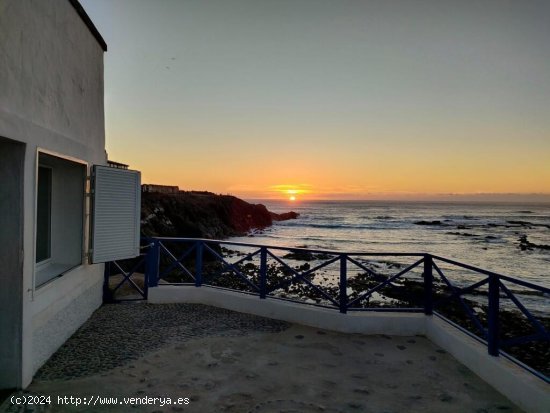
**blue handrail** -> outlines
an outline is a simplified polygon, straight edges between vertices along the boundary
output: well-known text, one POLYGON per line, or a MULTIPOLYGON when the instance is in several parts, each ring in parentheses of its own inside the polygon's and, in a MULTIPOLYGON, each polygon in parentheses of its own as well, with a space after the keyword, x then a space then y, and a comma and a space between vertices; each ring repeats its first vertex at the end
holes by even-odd
MULTIPOLYGON (((456 326, 438 310, 455 300, 480 335, 479 339, 486 344, 490 355, 499 357, 503 346, 517 345, 532 341, 550 341, 550 333, 503 282, 508 282, 550 296, 550 288, 530 282, 483 269, 450 259, 427 253, 393 253, 345 252, 329 250, 261 245, 253 243, 192 238, 154 237, 143 240, 149 246, 146 257, 146 278, 149 287, 154 287, 174 270, 179 270, 189 279, 189 283, 182 282, 176 284, 201 286, 212 285, 212 280, 229 271, 247 289, 247 293, 257 295, 261 298, 289 299, 274 295, 274 291, 293 285, 302 285, 314 296, 319 298, 316 303, 304 303, 336 309, 345 314, 349 311, 390 311, 423 312, 427 315, 434 314, 456 326), (385 307, 379 308, 365 307, 364 302, 377 292, 392 286, 393 282, 422 265, 422 306, 413 308, 385 307), (509 299, 534 327, 535 334, 501 340, 499 315, 502 309, 501 297, 509 299), (382 276, 358 260, 376 257, 390 257, 413 258, 414 262, 391 276, 382 276), (457 286, 450 281, 438 263, 442 263, 474 272, 486 277, 467 286, 457 286), (348 293, 350 268, 362 270, 377 279, 377 284, 351 297, 348 293), (482 293, 487 296, 486 328, 464 296, 488 285, 488 290, 482 293), (316 285, 310 277, 318 270, 334 263, 339 263, 338 279, 334 287, 316 285), (274 252, 283 251, 296 254, 307 254, 320 263, 312 267, 294 268, 274 252), (255 249, 235 262, 229 262, 217 248, 222 246, 231 246, 255 249), (254 280, 238 267, 259 256, 259 266, 254 267, 254 280), (285 276, 271 280, 267 265, 270 259, 279 265, 277 269, 285 276), (435 300, 437 282, 449 289, 450 293, 435 300), (218 263, 218 269, 214 275, 207 273, 209 261, 218 263), (162 263, 168 263, 167 267, 161 272, 162 263)), ((542 374, 536 374, 549 383, 549 378, 542 374)))

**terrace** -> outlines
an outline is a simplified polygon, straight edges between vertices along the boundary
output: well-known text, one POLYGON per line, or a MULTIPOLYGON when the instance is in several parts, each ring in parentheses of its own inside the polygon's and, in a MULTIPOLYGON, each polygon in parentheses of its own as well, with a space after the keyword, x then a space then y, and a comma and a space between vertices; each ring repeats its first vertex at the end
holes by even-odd
MULTIPOLYGON (((97 395, 116 398, 154 396, 191 398, 188 406, 139 406, 138 411, 233 412, 400 412, 404 411, 433 412, 496 411, 517 412, 521 410, 458 362, 449 354, 424 337, 348 334, 298 325, 196 304, 149 304, 117 305, 104 305, 94 316, 39 372, 29 391, 54 397, 70 395, 83 398, 97 395)), ((109 407, 81 406, 58 406, 59 411, 108 411, 109 407)), ((137 411, 130 406, 118 406, 116 411, 137 411)))
MULTIPOLYGON (((548 288, 429 254, 383 254, 347 253, 196 239, 155 238, 146 240, 140 259, 106 265, 105 302, 127 302, 105 305, 48 361, 28 390, 33 394, 112 397, 189 397, 190 405, 136 406, 144 411, 194 411, 265 412, 448 411, 547 411, 550 406, 548 370, 548 288)), ((97 406, 56 406, 61 411, 99 411, 97 406)), ((136 411, 135 406, 117 405, 117 411, 136 411)), ((13 405, 6 411, 18 411, 13 405)))

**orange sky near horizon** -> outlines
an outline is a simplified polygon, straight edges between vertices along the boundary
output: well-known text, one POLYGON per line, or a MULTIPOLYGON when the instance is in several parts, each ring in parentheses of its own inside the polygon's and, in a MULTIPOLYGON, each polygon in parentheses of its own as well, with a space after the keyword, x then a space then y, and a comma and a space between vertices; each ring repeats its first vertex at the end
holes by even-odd
MULTIPOLYGON (((148 132, 136 131, 133 139, 140 143, 130 148, 113 141, 108 142, 109 156, 116 160, 132 161, 131 167, 142 171, 142 182, 175 185, 186 190, 206 190, 217 193, 227 193, 248 199, 288 198, 288 190, 298 190, 298 199, 424 199, 440 194, 525 194, 524 199, 530 199, 529 194, 545 194, 550 202, 550 140, 536 142, 537 135, 526 130, 521 135, 505 124, 503 130, 466 130, 460 133, 456 130, 446 139, 436 140, 418 130, 415 137, 405 141, 400 138, 391 138, 390 132, 400 133, 389 125, 386 131, 377 130, 383 138, 373 133, 347 138, 355 147, 351 152, 341 140, 322 139, 323 145, 315 145, 315 139, 298 139, 275 134, 237 149, 234 139, 223 140, 223 136, 181 136, 181 140, 196 141, 187 147, 176 145, 177 150, 159 146, 155 140, 148 139, 148 132), (217 145, 199 145, 200 141, 214 141, 217 145)), ((445 131, 437 131, 437 136, 444 136, 445 131)))
POLYGON ((435 148, 410 150, 401 153, 384 150, 356 151, 353 156, 339 157, 337 152, 323 154, 303 152, 278 153, 271 157, 260 151, 257 155, 248 152, 243 154, 209 150, 209 154, 177 153, 159 153, 154 157, 155 147, 134 153, 124 149, 120 157, 115 155, 114 159, 135 159, 131 167, 142 171, 142 182, 175 185, 185 190, 206 190, 217 193, 230 194, 245 198, 269 198, 284 199, 294 193, 298 199, 422 199, 441 194, 525 194, 524 199, 529 199, 529 194, 546 194, 550 201, 550 152, 541 151, 536 154, 520 145, 509 149, 508 155, 502 147, 498 156, 488 157, 487 152, 461 153, 459 148, 448 148, 448 153, 439 153, 435 148))

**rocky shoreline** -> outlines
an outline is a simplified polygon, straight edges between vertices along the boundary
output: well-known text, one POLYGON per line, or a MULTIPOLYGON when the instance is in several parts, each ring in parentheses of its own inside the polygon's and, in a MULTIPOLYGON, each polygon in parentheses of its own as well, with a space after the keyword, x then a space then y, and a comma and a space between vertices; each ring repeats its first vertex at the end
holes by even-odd
POLYGON ((539 244, 533 243, 529 241, 527 235, 521 235, 519 238, 519 243, 518 248, 523 251, 528 250, 532 250, 536 249, 543 250, 550 250, 550 245, 539 244))
POLYGON ((297 218, 298 214, 292 211, 281 214, 270 212, 263 204, 252 204, 233 196, 227 195, 219 195, 209 192, 187 191, 180 191, 176 193, 143 192, 141 202, 141 231, 143 236, 190 237, 196 238, 223 239, 234 236, 244 235, 253 230, 260 230, 272 225, 274 221, 280 221, 297 218))
MULTIPOLYGON (((437 228, 455 228, 458 230, 473 230, 485 228, 498 228, 515 229, 515 234, 517 237, 517 248, 522 251, 550 251, 550 245, 534 243, 528 240, 528 236, 524 231, 536 228, 546 228, 550 229, 550 225, 519 220, 508 220, 503 223, 494 223, 492 222, 480 224, 474 222, 467 224, 461 224, 457 225, 450 220, 422 220, 414 222, 414 225, 437 228)), ((492 242, 500 239, 496 236, 492 235, 482 235, 469 232, 451 231, 447 231, 446 234, 462 237, 468 237, 485 241, 486 242, 492 242)))

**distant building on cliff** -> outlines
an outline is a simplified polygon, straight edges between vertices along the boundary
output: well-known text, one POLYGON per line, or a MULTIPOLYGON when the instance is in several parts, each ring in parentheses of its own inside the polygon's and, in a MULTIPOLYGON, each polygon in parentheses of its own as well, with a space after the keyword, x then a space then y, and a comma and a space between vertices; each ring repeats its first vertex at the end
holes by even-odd
POLYGON ((158 185, 156 184, 143 184, 141 188, 142 188, 142 192, 151 192, 169 194, 174 194, 179 192, 179 187, 177 186, 158 185))
POLYGON ((126 170, 130 167, 128 166, 130 165, 117 162, 111 160, 107 160, 107 165, 112 168, 114 168, 126 170))
POLYGON ((140 172, 107 166, 105 143, 103 56, 108 47, 87 14, 77 0, 0 0, 0 9, 0 179, 0 389, 25 388, 41 366, 102 303, 104 262, 137 256, 139 252, 140 172))

